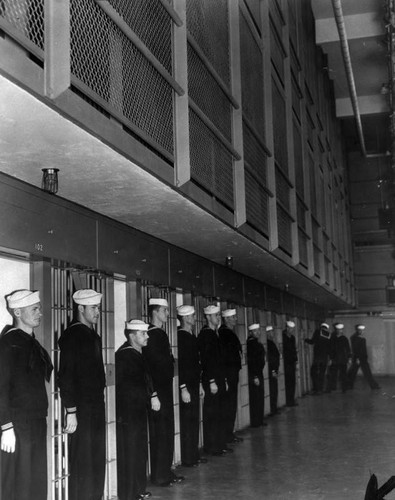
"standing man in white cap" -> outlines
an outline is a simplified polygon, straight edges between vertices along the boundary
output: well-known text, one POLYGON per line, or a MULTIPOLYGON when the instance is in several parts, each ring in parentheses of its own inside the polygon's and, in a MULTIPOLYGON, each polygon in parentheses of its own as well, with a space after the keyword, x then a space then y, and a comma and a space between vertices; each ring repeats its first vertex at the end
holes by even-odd
POLYGON ((69 500, 98 500, 102 498, 104 488, 106 451, 105 442, 105 408, 104 399, 105 375, 102 354, 102 344, 101 339, 94 329, 99 319, 102 294, 90 289, 80 289, 73 294, 76 311, 73 321, 61 336, 59 340, 60 354, 60 367, 58 377, 60 392, 66 412, 65 431, 70 434, 69 441, 70 474, 69 483, 69 500))
POLYGON ((264 380, 263 371, 265 364, 265 359, 266 355, 264 345, 259 341, 260 333, 260 324, 255 323, 248 326, 247 351, 248 372, 249 394, 250 420, 251 427, 259 427, 268 425, 264 421, 264 399, 265 395, 264 388, 264 380))
POLYGON ((353 389, 354 384, 357 373, 360 367, 366 380, 372 389, 379 389, 380 387, 373 377, 368 360, 368 357, 366 345, 366 339, 362 336, 365 329, 364 325, 360 324, 356 326, 356 330, 350 338, 351 342, 352 358, 352 363, 348 373, 349 388, 353 389))
POLYGON ((127 322, 124 333, 127 340, 117 351, 115 355, 116 377, 116 408, 117 430, 117 461, 118 495, 119 500, 144 500, 150 497, 151 493, 146 490, 147 479, 146 474, 146 466, 148 454, 148 438, 147 425, 149 404, 153 411, 158 411, 160 407, 155 405, 151 397, 153 392, 152 381, 141 349, 147 345, 148 337, 147 332, 149 325, 142 321, 136 319, 127 322))
POLYGON ((331 337, 330 343, 331 347, 330 352, 330 365, 329 369, 328 392, 337 389, 337 380, 340 380, 342 392, 345 393, 348 388, 347 365, 351 357, 351 351, 349 342, 347 338, 344 334, 344 325, 340 323, 336 323, 334 326, 334 331, 331 337))
POLYGON ((151 483, 158 486, 169 486, 184 480, 184 476, 176 476, 171 468, 173 460, 174 446, 174 423, 173 390, 174 361, 168 337, 163 327, 167 321, 169 314, 167 300, 162 298, 150 298, 148 310, 150 318, 148 333, 149 339, 146 347, 142 350, 152 377, 154 391, 152 395, 153 410, 149 413, 151 483), (160 408, 156 410, 159 402, 160 408))
POLYGON ((6 500, 47 500, 47 450, 46 446, 47 430, 46 420, 48 403, 45 381, 49 381, 53 367, 48 354, 35 338, 33 329, 40 325, 42 315, 39 292, 27 290, 17 290, 6 297, 9 311, 14 321, 13 327, 8 329, 0 338, 0 383, 1 471, 0 498, 6 500))
POLYGON ((304 339, 305 343, 313 345, 313 359, 310 371, 312 382, 312 388, 311 395, 319 395, 323 393, 325 377, 325 373, 327 368, 331 346, 331 335, 329 329, 329 325, 323 321, 318 329, 315 330, 311 339, 307 338, 304 339))
POLYGON ((218 330, 219 338, 222 348, 222 353, 224 372, 228 388, 225 394, 225 406, 224 410, 225 416, 225 437, 227 443, 234 443, 241 442, 242 438, 238 437, 234 432, 234 427, 237 413, 238 393, 239 372, 241 368, 241 360, 242 350, 240 341, 234 330, 237 323, 236 309, 226 309, 221 312, 222 318, 222 324, 218 330))
POLYGON ((270 406, 270 416, 273 416, 279 413, 278 406, 278 375, 280 363, 280 353, 276 344, 274 334, 274 330, 272 325, 266 326, 267 342, 267 354, 269 377, 270 406))
POLYGON ((286 328, 283 332, 283 351, 284 373, 285 385, 286 401, 286 405, 291 407, 296 406, 299 404, 295 400, 296 374, 296 365, 298 360, 295 337, 293 333, 295 329, 295 323, 289 319, 286 323, 286 328))
POLYGON ((209 454, 215 456, 221 456, 228 452, 231 452, 231 448, 227 448, 225 435, 223 410, 224 406, 224 397, 226 389, 225 377, 223 371, 221 348, 217 330, 220 323, 220 308, 215 305, 209 305, 203 309, 207 323, 202 329, 198 336, 198 344, 202 368, 202 381, 205 394, 203 409, 203 431, 204 451, 209 454))
POLYGON ((193 331, 195 323, 195 308, 190 305, 182 305, 177 308, 177 313, 180 324, 178 331, 178 366, 180 401, 180 427, 181 457, 182 465, 189 467, 194 467, 202 463, 206 463, 207 459, 199 457, 199 416, 200 396, 204 397, 204 392, 200 382, 201 380, 201 367, 197 339, 193 331))

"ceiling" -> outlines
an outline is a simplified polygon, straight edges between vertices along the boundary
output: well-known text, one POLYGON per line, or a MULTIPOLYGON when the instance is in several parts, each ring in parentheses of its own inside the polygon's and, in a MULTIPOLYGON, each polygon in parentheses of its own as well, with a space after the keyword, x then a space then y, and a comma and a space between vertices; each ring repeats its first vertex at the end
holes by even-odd
MULTIPOLYGON (((88 133, 6 78, 0 76, 0 170, 38 187, 41 185, 41 168, 57 166, 60 170, 60 186, 58 195, 223 265, 227 255, 232 255, 235 270, 283 289, 286 285, 289 292, 309 301, 334 309, 343 308, 347 305, 338 297, 254 243, 247 238, 144 170, 97 138, 88 133)), ((358 93, 364 104, 361 108, 368 153, 383 154, 388 148, 381 130, 388 131, 388 98, 380 93, 382 83, 387 82, 385 32, 380 8, 381 0, 342 0, 347 25, 351 27, 350 47, 358 93)), ((342 119, 348 143, 357 149, 358 143, 332 9, 330 0, 313 0, 312 5, 317 21, 317 41, 328 56, 329 75, 334 80, 337 112, 342 119)))
MULTIPOLYGON (((380 0, 341 0, 342 8, 357 96, 367 154, 386 154, 391 146, 389 119, 389 94, 381 94, 382 85, 389 83, 388 58, 388 50, 386 32, 384 1, 380 0)), ((311 4, 316 22, 316 40, 327 56, 329 76, 334 84, 336 103, 336 114, 343 122, 343 131, 347 141, 347 150, 352 151, 360 149, 360 144, 356 128, 341 48, 331 0, 312 0, 311 4)))

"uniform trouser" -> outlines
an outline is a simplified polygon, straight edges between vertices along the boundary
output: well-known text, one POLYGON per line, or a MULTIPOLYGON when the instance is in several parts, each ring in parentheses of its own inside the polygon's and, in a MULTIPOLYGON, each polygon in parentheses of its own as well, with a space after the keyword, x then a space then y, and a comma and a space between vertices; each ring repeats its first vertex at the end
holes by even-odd
POLYGON ((295 397, 296 375, 295 370, 296 370, 294 362, 291 364, 285 364, 284 367, 285 390, 286 400, 286 405, 293 405, 295 402, 295 397))
POLYGON ((159 484, 166 483, 172 480, 174 474, 171 469, 173 460, 174 446, 174 418, 173 399, 172 386, 165 391, 161 391, 158 395, 161 405, 160 410, 156 411, 150 410, 149 415, 150 450, 151 480, 154 484, 159 484))
POLYGON ((276 413, 277 411, 278 397, 278 381, 277 376, 272 376, 274 375, 269 374, 269 381, 270 403, 270 409, 272 414, 276 413))
POLYGON ((142 411, 139 418, 134 418, 132 422, 126 423, 117 423, 117 467, 118 489, 118 496, 119 500, 135 500, 137 496, 145 493, 147 480, 146 475, 146 465, 148 453, 148 445, 147 418, 146 411, 142 411))
POLYGON ((199 393, 199 386, 189 390, 191 398, 191 403, 186 403, 182 402, 181 393, 180 396, 180 430, 181 452, 181 460, 183 464, 191 465, 196 464, 199 458, 199 408, 200 404, 199 393))
POLYGON ((347 367, 347 363, 333 363, 329 368, 328 390, 337 390, 337 381, 339 378, 341 385, 342 391, 346 391, 348 387, 347 367))
POLYGON ((215 394, 210 393, 210 384, 204 383, 203 386, 205 393, 203 408, 203 432, 204 448, 205 452, 210 454, 220 452, 226 447, 226 442, 224 426, 224 395, 225 389, 221 384, 218 388, 218 392, 215 394))
POLYGON ((357 360, 353 360, 352 364, 348 372, 348 379, 349 387, 353 388, 354 383, 359 367, 361 367, 362 372, 366 380, 369 384, 371 388, 377 388, 378 386, 377 382, 375 381, 371 372, 370 366, 367 360, 359 360, 359 365, 357 360))
POLYGON ((263 425, 264 415, 264 385, 263 374, 257 377, 259 381, 259 385, 256 385, 253 380, 249 381, 249 393, 250 415, 250 425, 253 427, 257 427, 263 425))
POLYGON ((78 422, 77 429, 69 438, 70 477, 69 480, 69 500, 101 500, 104 488, 106 451, 105 442, 105 412, 104 403, 93 407, 83 407, 77 408, 77 418, 78 422))
POLYGON ((225 406, 224 410, 225 416, 225 437, 227 442, 230 442, 233 438, 234 428, 237 411, 238 395, 238 379, 239 381, 238 372, 228 375, 227 380, 228 389, 227 390, 224 397, 225 401, 225 406))
POLYGON ((318 362, 313 362, 310 372, 312 380, 313 391, 318 392, 319 392, 323 391, 325 376, 326 366, 326 362, 322 362, 316 361, 318 362))
POLYGON ((33 419, 21 421, 13 420, 16 442, 16 449, 14 453, 8 453, 1 451, 0 459, 1 473, 1 477, 0 500, 47 500, 47 459, 46 436, 46 418, 33 419))

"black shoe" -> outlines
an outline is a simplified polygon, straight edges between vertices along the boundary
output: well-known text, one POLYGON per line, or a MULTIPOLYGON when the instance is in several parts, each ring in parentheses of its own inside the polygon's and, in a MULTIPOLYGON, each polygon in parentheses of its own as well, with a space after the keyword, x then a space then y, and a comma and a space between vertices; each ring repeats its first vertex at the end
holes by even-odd
POLYGON ((184 467, 192 468, 193 467, 197 467, 199 463, 200 462, 192 463, 185 463, 183 462, 180 464, 184 467))
POLYGON ((212 456, 221 457, 225 455, 225 452, 222 450, 218 451, 216 451, 211 453, 212 456))
POLYGON ((377 385, 374 386, 370 388, 373 390, 377 390, 381 389, 381 387, 377 385))
POLYGON ((224 447, 226 448, 222 449, 223 454, 233 453, 234 451, 233 449, 229 447, 224 447))
POLYGON ((209 461, 206 458, 202 457, 198 459, 197 463, 200 464, 205 464, 209 461))
POLYGON ((148 491, 145 492, 141 494, 136 497, 137 500, 146 500, 146 499, 151 497, 152 495, 152 493, 148 491))
POLYGON ((185 478, 184 476, 177 476, 175 474, 171 481, 172 483, 177 484, 182 482, 186 479, 185 478))

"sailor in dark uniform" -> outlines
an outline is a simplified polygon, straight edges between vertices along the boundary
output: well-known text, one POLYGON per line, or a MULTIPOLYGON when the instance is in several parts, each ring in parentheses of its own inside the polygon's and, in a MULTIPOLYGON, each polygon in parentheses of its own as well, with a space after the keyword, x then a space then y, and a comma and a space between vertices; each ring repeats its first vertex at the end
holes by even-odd
POLYGON ((265 357, 266 355, 264 345, 259 341, 260 331, 260 324, 254 323, 248 327, 247 350, 248 375, 249 393, 250 419, 250 427, 258 427, 267 425, 264 421, 264 399, 265 395, 264 390, 264 380, 263 371, 265 364, 265 357))
POLYGON ((152 388, 152 381, 142 354, 142 348, 147 345, 148 337, 147 332, 149 325, 141 320, 132 320, 126 323, 125 334, 127 340, 117 351, 115 355, 116 379, 117 462, 118 492, 118 500, 144 500, 152 495, 146 489, 147 480, 146 473, 146 465, 148 454, 148 434, 147 430, 148 418, 148 408, 151 404, 152 388))
POLYGON ((149 340, 146 347, 142 351, 153 381, 152 409, 149 414, 151 482, 158 486, 169 486, 184 480, 184 476, 176 476, 172 470, 174 447, 174 423, 173 390, 174 360, 171 350, 168 337, 163 327, 167 320, 169 314, 167 300, 162 298, 149 298, 149 313, 151 321, 148 331, 149 340))
POLYGON ((284 374, 285 383, 286 405, 289 406, 297 406, 298 404, 295 400, 296 376, 296 365, 298 360, 297 353, 295 336, 293 334, 295 327, 295 323, 292 321, 286 321, 286 330, 283 330, 283 352, 284 374))
POLYGON ((33 329, 40 325, 42 314, 39 293, 28 290, 19 290, 7 296, 8 309, 14 320, 14 326, 4 331, 0 338, 0 383, 1 471, 0 498, 6 500, 47 500, 47 425, 46 421, 48 402, 45 381, 49 381, 52 370, 52 364, 48 354, 35 338, 33 329))
POLYGON ((225 406, 224 410, 225 416, 225 430, 227 443, 236 443, 243 440, 234 433, 234 428, 237 411, 239 372, 241 368, 241 357, 242 351, 241 344, 238 337, 234 331, 237 321, 236 309, 227 309, 221 312, 223 322, 218 331, 219 335, 219 339, 222 347, 222 356, 227 386, 227 390, 225 396, 225 406))
POLYGON ((269 376, 270 409, 270 415, 273 416, 279 412, 278 407, 278 377, 280 362, 280 353, 274 339, 274 333, 273 326, 269 325, 266 326, 267 340, 267 356, 269 376))
POLYGON ((180 401, 180 427, 181 457, 182 465, 189 467, 197 466, 198 464, 207 462, 206 458, 201 458, 199 454, 199 415, 200 397, 204 397, 204 393, 201 383, 201 367, 197 339, 194 334, 193 329, 195 322, 195 308, 190 305, 182 305, 177 308, 177 313, 180 324, 178 331, 178 366, 180 401))
POLYGON ((215 305, 210 305, 204 308, 204 312, 207 322, 198 335, 198 344, 202 368, 202 381, 205 394, 203 409, 203 429, 204 451, 209 454, 216 456, 220 456, 233 451, 232 449, 227 447, 225 434, 223 408, 224 410, 224 399, 226 388, 225 378, 223 370, 221 347, 217 331, 220 321, 220 308, 215 305))
POLYGON ((348 373, 348 378, 349 386, 352 390, 359 367, 360 367, 366 380, 372 389, 380 389, 379 385, 373 377, 368 360, 367 348, 366 347, 366 339, 362 336, 365 329, 364 324, 356 325, 356 330, 353 335, 350 336, 352 355, 352 363, 348 373))
POLYGON ((322 394, 324 386, 325 375, 329 359, 329 355, 331 346, 331 336, 329 330, 329 324, 322 322, 319 329, 315 330, 311 339, 307 338, 304 339, 305 343, 313 345, 313 360, 310 371, 312 382, 312 395, 322 394))
POLYGON ((60 367, 58 377, 60 392, 66 412, 65 431, 70 434, 69 441, 70 474, 69 483, 69 500, 101 500, 104 488, 106 451, 104 390, 105 386, 105 375, 102 354, 102 344, 100 336, 95 332, 94 327, 99 319, 102 294, 90 289, 83 289, 75 292, 72 296, 77 308, 75 319, 59 338, 60 356, 60 367))
POLYGON ((351 351, 349 342, 347 338, 344 334, 344 324, 338 323, 334 325, 335 330, 331 336, 330 345, 330 362, 328 384, 328 392, 337 389, 337 380, 340 380, 342 392, 346 392, 348 388, 347 365, 351 358, 351 351))

